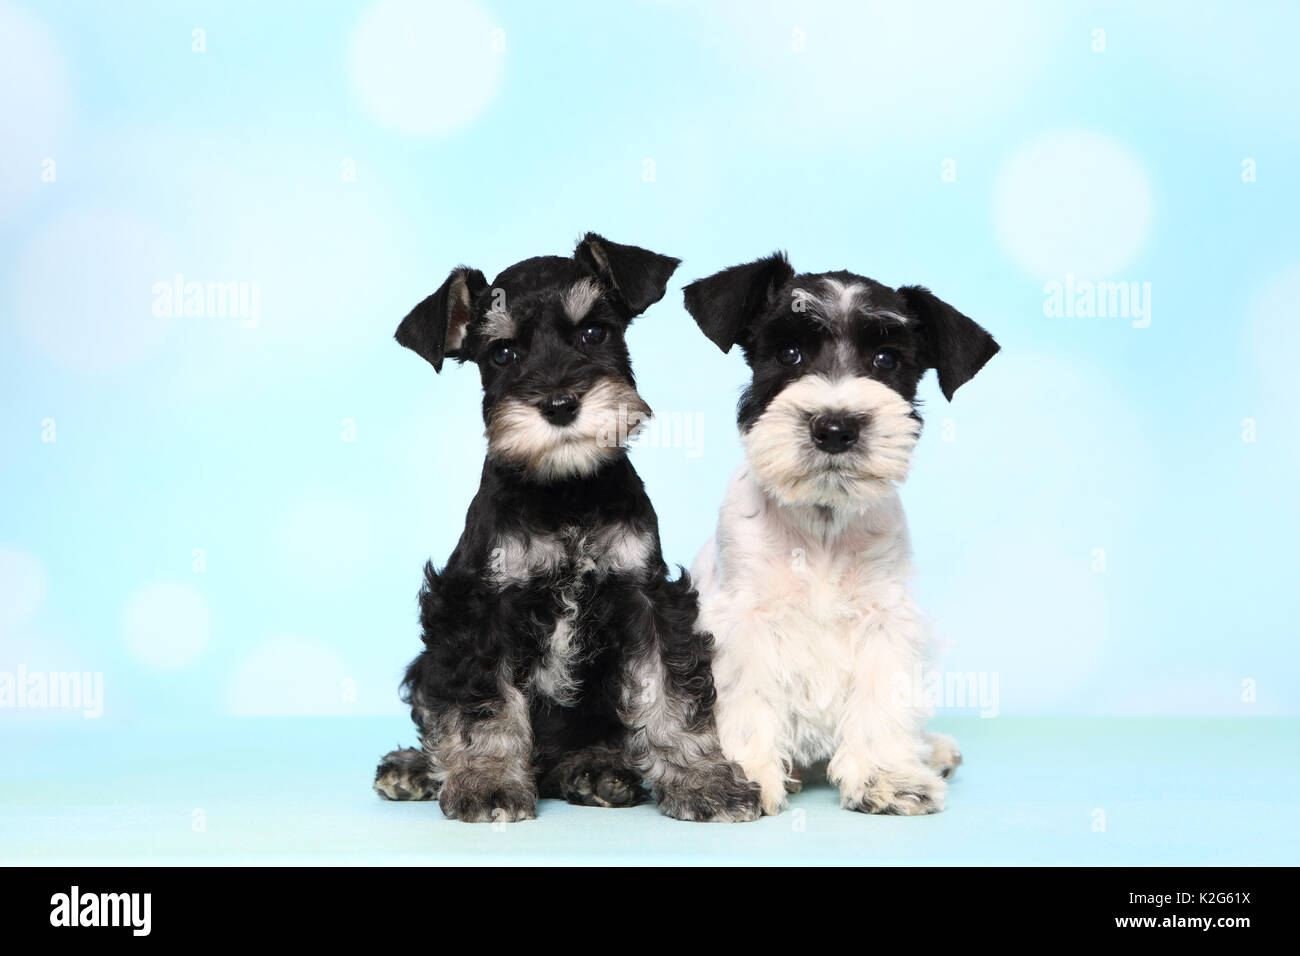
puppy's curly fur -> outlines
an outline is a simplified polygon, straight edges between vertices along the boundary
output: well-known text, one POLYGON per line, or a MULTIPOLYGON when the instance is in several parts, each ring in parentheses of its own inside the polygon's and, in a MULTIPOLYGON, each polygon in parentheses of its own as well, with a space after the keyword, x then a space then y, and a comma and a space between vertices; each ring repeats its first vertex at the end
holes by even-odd
POLYGON ((626 452, 627 440, 650 413, 636 389, 623 334, 633 317, 661 298, 678 260, 587 234, 572 258, 538 257, 513 265, 489 285, 479 271, 461 267, 401 323, 396 338, 440 369, 445 356, 479 365, 489 452, 459 543, 441 572, 428 563, 419 599, 424 651, 410 664, 403 687, 422 746, 391 752, 378 766, 374 789, 389 800, 438 800, 445 815, 465 821, 517 821, 535 816, 539 795, 591 806, 633 806, 645 800, 647 783, 664 813, 682 820, 739 821, 758 817, 757 790, 721 752, 713 720, 712 639, 696 628, 697 598, 686 573, 671 579, 661 554, 656 515, 626 452))
POLYGON ((925 627, 909 593, 910 543, 896 484, 905 479, 921 426, 915 392, 922 373, 933 368, 947 399, 999 350, 988 332, 920 286, 893 289, 849 271, 796 275, 782 254, 728 269, 686 287, 686 306, 707 336, 725 352, 738 343, 753 373, 737 415, 747 459, 732 479, 715 532, 693 565, 702 600, 702 624, 717 638, 718 723, 723 748, 761 788, 763 812, 775 814, 784 806, 799 768, 823 761, 845 808, 868 813, 914 815, 942 810, 948 778, 962 759, 953 739, 924 731, 926 704, 902 693, 927 655, 925 627))

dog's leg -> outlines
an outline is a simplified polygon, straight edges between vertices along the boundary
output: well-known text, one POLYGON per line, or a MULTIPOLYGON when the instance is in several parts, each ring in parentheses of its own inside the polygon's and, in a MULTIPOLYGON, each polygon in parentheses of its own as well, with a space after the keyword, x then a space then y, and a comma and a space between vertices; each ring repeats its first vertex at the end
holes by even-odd
POLYGON ((483 602, 477 575, 465 570, 437 572, 426 563, 425 584, 420 593, 422 639, 426 648, 410 663, 403 686, 431 773, 438 786, 438 801, 445 816, 468 822, 508 822, 535 817, 537 794, 532 759, 533 732, 527 699, 514 681, 510 621, 521 617, 519 605, 499 594, 483 602))
POLYGON ((868 813, 911 815, 934 813, 943 809, 947 784, 924 760, 927 745, 921 733, 927 712, 922 702, 909 700, 900 690, 900 682, 910 681, 923 653, 923 626, 910 599, 903 597, 892 607, 871 609, 857 649, 849 696, 840 721, 840 740, 828 767, 828 777, 840 790, 842 807, 868 813))
POLYGON ((433 774, 428 755, 416 748, 405 748, 390 752, 382 760, 377 769, 374 784, 375 791, 385 799, 397 801, 421 801, 436 798, 440 786, 433 774))
POLYGON ((540 790, 542 796, 559 798, 576 805, 606 807, 627 807, 642 804, 647 797, 639 772, 630 764, 622 744, 598 744, 568 753, 553 764, 541 775, 540 790))
POLYGON ((712 664, 718 689, 718 701, 715 708, 720 743, 725 754, 739 763, 747 778, 760 786, 762 813, 776 815, 787 806, 789 793, 798 792, 785 732, 787 721, 782 709, 783 698, 776 669, 779 665, 774 642, 765 638, 769 633, 760 615, 724 610, 722 603, 707 607, 702 623, 718 636, 719 648, 712 664))
POLYGON ((924 736, 925 743, 929 746, 929 752, 925 760, 926 764, 934 770, 942 777, 946 779, 951 778, 963 761, 963 757, 956 740, 949 735, 927 731, 924 736))
POLYGON ((630 662, 629 686, 624 711, 629 730, 628 756, 651 786, 663 813, 679 820, 733 822, 757 819, 761 812, 757 787, 748 782, 741 767, 725 758, 719 745, 713 719, 693 690, 682 682, 666 661, 655 655, 648 655, 630 662))
POLYGON ((502 676, 495 699, 475 702, 473 706, 443 703, 433 706, 421 703, 420 694, 412 701, 424 709, 419 721, 426 729, 421 742, 441 783, 438 798, 445 816, 467 822, 512 822, 536 817, 537 788, 531 762, 532 732, 526 700, 521 691, 502 676))
POLYGON ((712 710, 715 696, 709 664, 711 639, 694 630, 695 600, 686 576, 676 582, 664 582, 653 592, 636 591, 629 595, 634 605, 626 637, 624 687, 620 711, 628 732, 628 756, 652 789, 664 814, 680 820, 728 822, 756 820, 760 814, 757 788, 746 779, 740 766, 725 758, 718 741, 712 710))

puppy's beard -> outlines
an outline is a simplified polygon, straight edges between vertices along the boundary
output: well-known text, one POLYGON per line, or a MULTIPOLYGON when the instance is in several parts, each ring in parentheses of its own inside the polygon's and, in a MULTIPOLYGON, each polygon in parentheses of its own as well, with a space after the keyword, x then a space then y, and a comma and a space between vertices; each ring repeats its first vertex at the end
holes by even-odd
POLYGON ((510 399, 502 402, 490 413, 487 431, 489 457, 496 461, 521 467, 530 478, 544 482, 592 474, 609 461, 623 454, 629 439, 635 436, 652 415, 651 410, 632 385, 621 379, 608 378, 600 380, 582 396, 577 417, 567 426, 555 426, 546 421, 537 407, 531 403, 510 399))
POLYGON ((839 510, 864 510, 892 493, 895 483, 905 480, 921 426, 908 402, 892 389, 870 378, 858 377, 835 381, 811 374, 797 380, 780 392, 742 437, 752 473, 767 495, 783 505, 830 507, 839 510), (808 425, 813 417, 837 412, 861 418, 865 422, 853 449, 831 456, 815 448, 808 425))

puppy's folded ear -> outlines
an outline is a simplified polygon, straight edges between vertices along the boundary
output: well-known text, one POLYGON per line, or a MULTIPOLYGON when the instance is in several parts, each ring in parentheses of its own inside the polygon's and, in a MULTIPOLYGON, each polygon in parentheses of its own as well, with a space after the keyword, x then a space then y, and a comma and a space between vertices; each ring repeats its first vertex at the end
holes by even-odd
POLYGON ((951 401, 956 390, 973 377, 1001 349, 991 335, 975 322, 935 296, 926 288, 919 286, 905 286, 896 290, 920 321, 920 329, 925 343, 922 357, 927 366, 936 369, 941 390, 947 400, 951 401))
POLYGON ((573 258, 594 276, 597 280, 625 310, 629 319, 638 315, 663 297, 670 277, 680 263, 679 259, 658 254, 639 247, 619 244, 590 232, 579 242, 573 258))
POLYGON ((440 372, 445 356, 455 356, 464 339, 468 324, 472 317, 474 298, 488 286, 484 275, 478 270, 462 266, 454 269, 440 288, 417 305, 400 323, 394 336, 398 343, 411 349, 431 363, 436 371, 440 372))
POLYGON ((754 321, 772 305, 779 290, 795 274, 784 253, 778 252, 750 263, 731 267, 686 286, 684 292, 685 306, 706 336, 726 354, 735 344, 747 342, 754 321))

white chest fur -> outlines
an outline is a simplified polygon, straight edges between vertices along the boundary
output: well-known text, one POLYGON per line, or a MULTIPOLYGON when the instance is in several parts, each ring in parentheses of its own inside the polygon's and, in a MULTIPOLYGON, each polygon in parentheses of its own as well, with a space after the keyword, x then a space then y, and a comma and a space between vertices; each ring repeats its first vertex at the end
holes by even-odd
POLYGON ((643 574, 657 546, 652 535, 623 525, 612 525, 594 530, 567 527, 555 533, 524 536, 508 535, 500 537, 489 559, 489 572, 500 586, 527 583, 540 578, 555 588, 559 610, 552 628, 543 643, 542 654, 533 671, 530 687, 537 693, 565 706, 574 703, 581 689, 577 671, 585 649, 579 625, 584 575, 643 574))
MULTIPOLYGON (((713 633, 717 648, 714 670, 719 692, 719 717, 736 749, 776 747, 789 763, 805 763, 829 757, 843 736, 845 718, 855 691, 860 691, 864 665, 883 642, 916 640, 915 617, 906 589, 911 557, 906 524, 896 493, 880 499, 869 511, 848 515, 778 505, 766 497, 743 467, 732 480, 714 540, 704 545, 693 571, 701 596, 703 625, 713 633), (775 727, 763 725, 747 708, 760 699, 755 709, 778 717, 775 727), (899 620, 907 622, 907 634, 892 633, 899 620)), ((891 674, 873 674, 871 679, 887 682, 897 679, 891 674)))
POLYGON ((528 535, 508 534, 499 537, 488 558, 489 574, 500 584, 522 583, 537 576, 577 577, 590 572, 600 575, 619 573, 632 575, 644 570, 655 549, 654 536, 622 524, 615 524, 593 530, 567 527, 554 532, 528 535))

